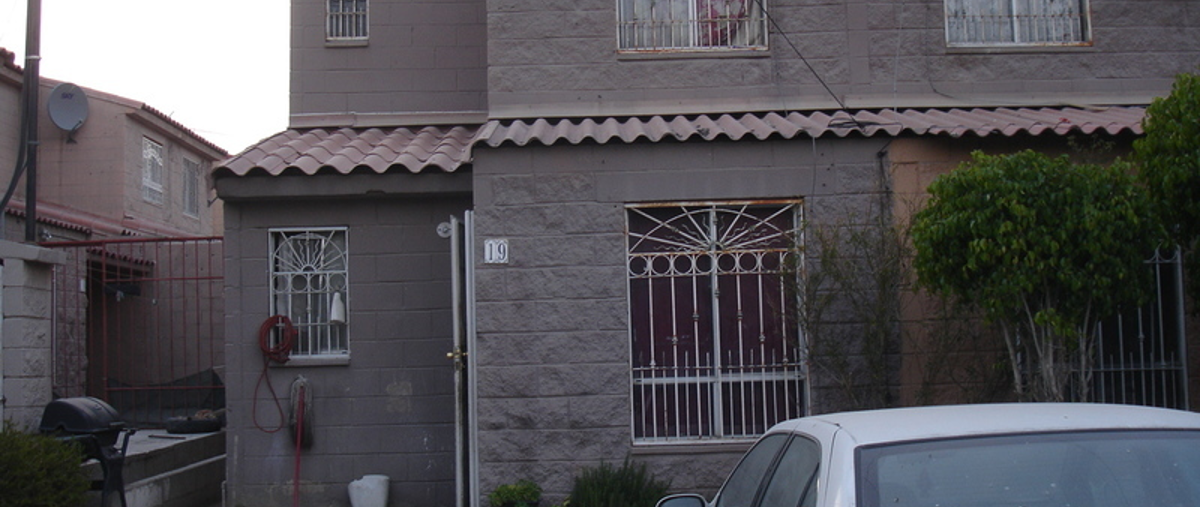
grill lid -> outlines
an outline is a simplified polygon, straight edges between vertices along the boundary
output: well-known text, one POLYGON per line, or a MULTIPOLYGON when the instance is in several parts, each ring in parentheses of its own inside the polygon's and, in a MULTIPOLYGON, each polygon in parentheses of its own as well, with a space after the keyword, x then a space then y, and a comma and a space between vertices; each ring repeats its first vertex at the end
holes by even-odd
POLYGON ((45 407, 39 428, 44 433, 93 434, 101 433, 118 432, 125 428, 125 423, 114 408, 104 401, 94 397, 61 398, 51 402, 45 407))

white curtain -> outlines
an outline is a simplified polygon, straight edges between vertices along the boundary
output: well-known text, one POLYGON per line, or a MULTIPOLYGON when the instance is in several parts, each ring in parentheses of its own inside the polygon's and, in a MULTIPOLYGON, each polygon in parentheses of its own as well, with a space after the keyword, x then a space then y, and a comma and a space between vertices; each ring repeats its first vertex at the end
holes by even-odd
POLYGON ((1087 36, 1084 22, 1086 14, 1085 0, 946 0, 946 40, 952 44, 1057 44, 1086 42, 1087 36))

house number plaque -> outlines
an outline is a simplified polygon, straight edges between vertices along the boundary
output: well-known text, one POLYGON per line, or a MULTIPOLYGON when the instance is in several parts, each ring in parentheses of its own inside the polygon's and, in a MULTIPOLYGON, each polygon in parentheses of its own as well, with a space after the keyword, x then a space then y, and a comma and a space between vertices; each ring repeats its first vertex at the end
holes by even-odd
POLYGON ((484 239, 484 264, 506 264, 509 262, 508 239, 484 239))

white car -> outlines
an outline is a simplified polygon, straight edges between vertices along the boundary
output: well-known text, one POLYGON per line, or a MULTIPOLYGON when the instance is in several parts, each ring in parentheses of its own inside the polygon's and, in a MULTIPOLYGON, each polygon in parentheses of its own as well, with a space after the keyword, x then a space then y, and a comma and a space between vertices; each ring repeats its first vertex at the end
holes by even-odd
POLYGON ((671 495, 658 502, 663 507, 1200 507, 1200 414, 1175 410, 1119 405, 1057 403, 938 406, 839 413, 800 418, 777 424, 750 449, 711 502, 696 494, 671 495))

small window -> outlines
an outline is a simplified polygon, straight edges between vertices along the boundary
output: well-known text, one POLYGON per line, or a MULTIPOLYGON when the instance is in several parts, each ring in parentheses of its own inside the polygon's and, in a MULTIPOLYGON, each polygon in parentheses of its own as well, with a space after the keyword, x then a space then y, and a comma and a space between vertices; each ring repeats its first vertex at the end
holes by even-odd
POLYGON ((1090 43, 1090 28, 1088 20, 1088 0, 945 0, 946 32, 947 45, 954 47, 1033 46, 1060 46, 1083 45, 1090 43))
POLYGON ((326 40, 331 41, 362 41, 368 39, 368 0, 328 0, 327 6, 326 29, 326 40))
POLYGON ((198 217, 200 208, 200 183, 202 176, 202 171, 200 162, 185 158, 184 163, 183 186, 183 211, 187 216, 198 217))
POLYGON ((274 229, 270 231, 271 247, 271 302, 275 314, 287 316, 295 327, 298 335, 291 351, 291 357, 348 357, 348 271, 347 230, 343 228, 315 228, 311 229, 274 229))
POLYGON ((754 49, 766 49, 767 20, 765 14, 765 0, 618 0, 618 32, 619 49, 625 51, 642 51, 754 49))
POLYGON ((143 138, 143 154, 142 187, 144 200, 156 204, 163 204, 164 196, 164 149, 163 145, 147 138, 143 138))

